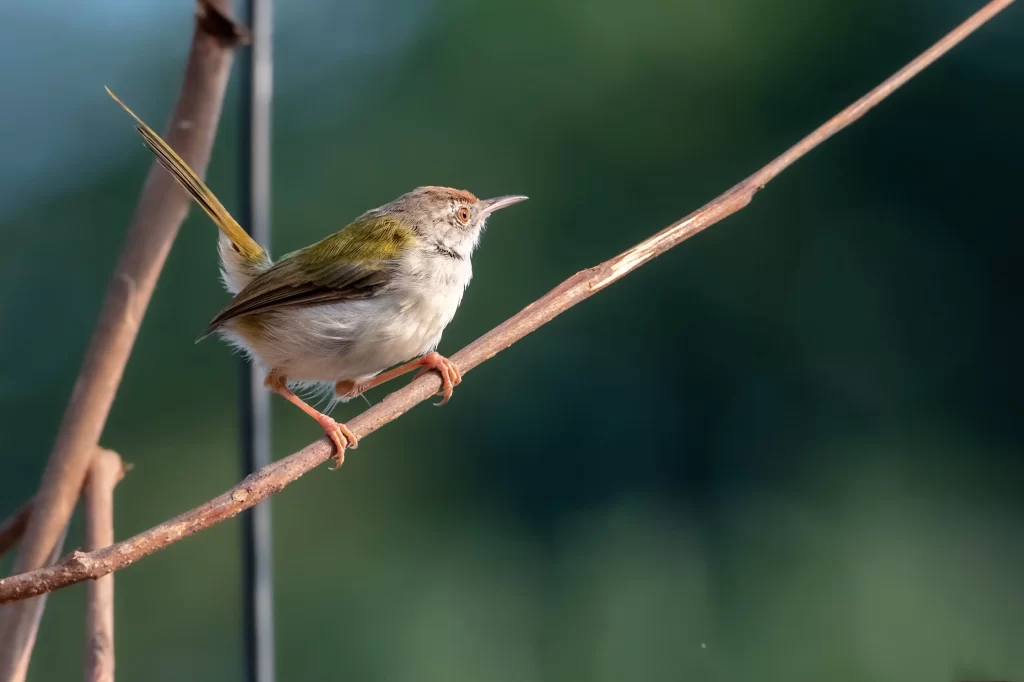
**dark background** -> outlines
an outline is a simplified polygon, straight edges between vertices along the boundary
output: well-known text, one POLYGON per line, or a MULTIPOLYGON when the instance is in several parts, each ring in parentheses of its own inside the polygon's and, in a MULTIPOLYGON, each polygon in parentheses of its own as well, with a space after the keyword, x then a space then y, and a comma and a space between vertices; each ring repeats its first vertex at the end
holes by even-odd
MULTIPOLYGON (((283 680, 885 680, 1020 679, 1024 674, 1022 318, 1020 186, 1024 173, 1024 7, 1019 2, 859 122, 780 176, 744 211, 646 266, 472 372, 445 409, 422 406, 364 442, 337 474, 319 468, 274 498, 279 671, 283 680)), ((532 200, 494 218, 475 260, 476 277, 439 350, 451 354, 575 272, 612 256, 702 204, 753 171, 915 56, 981 5, 982 1, 554 0, 291 0, 277 3, 273 203, 275 255, 304 245, 419 184, 450 184, 484 196, 523 192, 532 200)), ((0 271, 0 431, 4 436, 0 517, 29 497, 39 480, 150 159, 106 85, 161 131, 176 97, 192 25, 191 2, 104 0, 79 5, 14 3, 0 11, 0 227, 7 259, 0 271)), ((191 343, 228 297, 218 285, 214 227, 194 210, 169 257, 102 441, 137 467, 117 489, 117 536, 134 534, 218 494, 238 480, 238 358, 219 342, 191 343)), ((240 680, 241 674, 239 523, 236 518, 116 574, 118 669, 124 680, 240 680)), ((66 680, 80 676, 84 589, 76 586, 51 598, 33 661, 31 680, 66 680)), ((208 178, 229 208, 237 209, 239 105, 233 82, 208 178)), ((274 452, 283 457, 319 436, 310 419, 274 398, 274 452)), ((351 402, 334 415, 350 419, 364 404, 351 402)), ((67 546, 82 542, 77 520, 67 546)))

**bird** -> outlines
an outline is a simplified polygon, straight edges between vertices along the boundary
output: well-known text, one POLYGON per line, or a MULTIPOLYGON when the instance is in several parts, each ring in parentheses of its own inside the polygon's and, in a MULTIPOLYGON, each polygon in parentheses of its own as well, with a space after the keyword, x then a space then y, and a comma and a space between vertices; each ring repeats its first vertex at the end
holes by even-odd
POLYGON ((481 200, 468 191, 438 186, 422 186, 362 214, 336 232, 311 245, 272 260, 267 251, 251 238, 198 176, 162 138, 107 88, 107 93, 131 115, 148 149, 219 227, 218 247, 223 284, 233 298, 214 318, 197 340, 216 333, 267 371, 265 386, 316 420, 333 446, 334 469, 342 465, 346 449, 358 447, 358 437, 344 424, 310 406, 291 389, 303 386, 327 386, 342 403, 410 371, 438 371, 442 380, 439 405, 447 403, 463 376, 454 363, 436 351, 443 332, 454 316, 472 276, 471 258, 489 217, 498 210, 526 200, 526 195, 507 195, 481 200))

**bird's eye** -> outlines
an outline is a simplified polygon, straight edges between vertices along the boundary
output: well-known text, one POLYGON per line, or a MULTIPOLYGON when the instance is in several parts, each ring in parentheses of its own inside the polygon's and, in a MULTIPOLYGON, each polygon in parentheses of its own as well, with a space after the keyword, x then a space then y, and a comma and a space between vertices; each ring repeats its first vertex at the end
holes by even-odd
POLYGON ((470 221, 470 212, 469 208, 465 206, 462 206, 457 209, 456 214, 457 218, 461 224, 466 224, 470 221))

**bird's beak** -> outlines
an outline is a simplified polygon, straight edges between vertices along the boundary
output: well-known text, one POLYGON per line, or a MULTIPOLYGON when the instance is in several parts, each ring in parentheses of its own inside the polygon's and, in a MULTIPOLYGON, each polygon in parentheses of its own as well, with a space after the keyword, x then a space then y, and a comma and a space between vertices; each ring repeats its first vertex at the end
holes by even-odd
POLYGON ((486 216, 498 210, 526 200, 529 198, 521 195, 507 195, 484 200, 480 201, 481 210, 481 214, 486 216))

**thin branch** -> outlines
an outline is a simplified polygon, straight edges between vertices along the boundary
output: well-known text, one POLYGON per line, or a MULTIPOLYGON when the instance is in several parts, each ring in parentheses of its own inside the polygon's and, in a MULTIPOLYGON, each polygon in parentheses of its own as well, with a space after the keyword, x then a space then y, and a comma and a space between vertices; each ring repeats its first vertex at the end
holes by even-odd
MULTIPOLYGON (((98 449, 91 466, 83 493, 85 524, 85 546, 87 550, 96 550, 110 545, 114 542, 113 495, 114 488, 124 475, 125 469, 118 454, 110 450, 98 449)), ((87 682, 113 682, 115 665, 114 648, 114 591, 113 574, 99 578, 88 585, 86 624, 87 637, 85 655, 84 678, 87 682)))
MULTIPOLYGON (((746 206, 758 190, 803 155, 857 119, 999 12, 1014 0, 994 0, 912 62, 753 175, 693 213, 618 256, 587 270, 581 271, 526 308, 452 357, 464 374, 571 307, 589 297, 665 251, 746 206)), ((239 513, 267 498, 329 458, 333 450, 326 440, 320 440, 289 456, 259 470, 222 495, 175 518, 110 547, 88 553, 75 551, 56 565, 0 580, 0 604, 49 592, 86 579, 96 578, 130 565, 141 558, 239 513)), ((347 423, 358 437, 365 437, 433 395, 441 387, 438 375, 429 373, 399 390, 347 423)))
MULTIPOLYGON (((175 236, 190 206, 190 198, 156 163, 145 184, 119 260, 108 288, 100 316, 49 458, 14 568, 17 573, 45 566, 58 537, 70 518, 117 390, 140 325, 158 277, 175 236)), ((230 0, 198 0, 197 18, 184 80, 167 138, 189 164, 202 174, 207 166, 232 61, 232 49, 246 34, 228 18, 230 0)), ((27 642, 15 638, 33 607, 27 604, 6 608, 0 614, 0 680, 6 680, 27 642)))
POLYGON ((31 499, 26 502, 7 519, 0 526, 0 558, 2 558, 10 548, 14 546, 23 535, 32 511, 33 499, 31 499))

